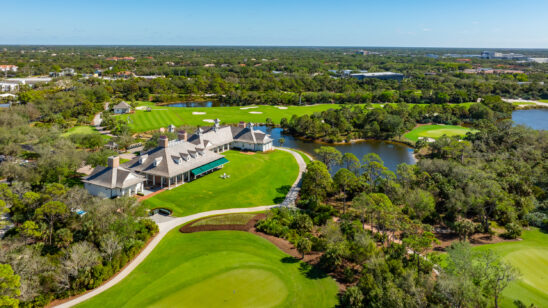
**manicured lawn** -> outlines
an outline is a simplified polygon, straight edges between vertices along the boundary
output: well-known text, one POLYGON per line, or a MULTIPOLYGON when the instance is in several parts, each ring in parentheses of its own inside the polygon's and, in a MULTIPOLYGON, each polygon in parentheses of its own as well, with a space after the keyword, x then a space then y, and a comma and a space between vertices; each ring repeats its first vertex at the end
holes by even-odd
POLYGON ((514 299, 519 299, 528 307, 532 302, 537 307, 548 307, 548 234, 542 232, 537 229, 527 231, 523 231, 522 241, 500 243, 480 246, 474 249, 491 249, 501 255, 504 259, 512 264, 520 270, 522 276, 520 280, 514 282, 503 291, 502 307, 514 307, 513 302, 514 299))
MULTIPOLYGON (((150 113, 142 110, 137 110, 132 114, 122 116, 130 118, 130 127, 136 132, 143 132, 158 129, 172 124, 176 126, 186 125, 197 126, 206 126, 212 124, 203 120, 212 120, 219 118, 223 124, 233 124, 241 121, 259 123, 265 123, 267 118, 272 119, 273 123, 278 124, 283 117, 290 119, 292 115, 301 116, 307 114, 311 114, 331 109, 339 109, 342 105, 336 104, 322 104, 302 106, 272 106, 268 105, 248 106, 222 107, 178 107, 158 106, 153 103, 147 102, 141 102, 140 106, 149 106, 152 110, 150 113), (206 114, 192 114, 195 113, 205 113, 206 114)), ((376 108, 380 108, 386 104, 371 104, 376 108)), ((462 103, 461 106, 468 107, 475 103, 462 103)), ((408 104, 409 108, 414 104, 408 104)), ((359 106, 363 107, 365 105, 361 104, 359 106)))
POLYGON ((229 161, 223 169, 207 175, 194 181, 187 183, 169 191, 163 192, 143 202, 150 208, 170 208, 175 216, 184 216, 205 211, 232 208, 242 208, 281 203, 288 190, 298 176, 298 165, 292 154, 282 151, 277 151, 266 153, 256 153, 252 155, 243 154, 236 151, 228 151, 223 153, 229 161), (231 177, 226 179, 219 178, 224 172, 231 177))
POLYGON ((270 242, 260 237, 249 233, 237 231, 219 231, 182 234, 175 228, 165 237, 148 257, 124 280, 110 289, 79 305, 78 307, 275 307, 334 307, 337 303, 337 286, 332 278, 314 272, 308 272, 301 262, 285 254, 270 242))
POLYGON ((430 138, 436 139, 444 135, 451 136, 464 136, 468 132, 477 132, 477 130, 472 129, 460 126, 452 125, 425 125, 423 126, 417 127, 412 130, 404 135, 404 137, 413 141, 418 141, 419 137, 430 138))
POLYGON ((63 137, 67 137, 71 135, 78 134, 91 134, 98 133, 98 132, 94 127, 90 126, 77 126, 70 128, 68 131, 62 134, 63 137))
POLYGON ((548 100, 538 100, 541 102, 548 103, 548 100))

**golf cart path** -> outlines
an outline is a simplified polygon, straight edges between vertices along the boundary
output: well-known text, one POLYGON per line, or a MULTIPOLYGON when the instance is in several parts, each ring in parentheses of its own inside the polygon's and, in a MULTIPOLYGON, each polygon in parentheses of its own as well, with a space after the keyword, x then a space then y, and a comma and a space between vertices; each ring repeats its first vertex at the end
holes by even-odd
POLYGON ((102 285, 73 299, 55 306, 61 308, 74 306, 83 302, 109 289, 127 277, 154 249, 168 232, 183 224, 197 219, 215 215, 235 213, 243 213, 264 211, 276 207, 282 206, 293 207, 296 199, 300 190, 302 175, 306 169, 306 163, 300 154, 287 148, 274 148, 276 149, 291 153, 298 163, 299 169, 299 173, 297 178, 293 184, 284 201, 280 204, 254 207, 252 208, 238 208, 219 210, 208 211, 182 217, 167 217, 156 214, 150 218, 159 225, 159 232, 150 242, 124 269, 102 285))

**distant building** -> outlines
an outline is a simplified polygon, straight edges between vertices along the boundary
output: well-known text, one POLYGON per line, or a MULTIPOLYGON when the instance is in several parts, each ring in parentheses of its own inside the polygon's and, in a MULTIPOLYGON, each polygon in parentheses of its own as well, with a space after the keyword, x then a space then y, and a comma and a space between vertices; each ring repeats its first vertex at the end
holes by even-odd
POLYGON ((137 60, 133 57, 108 57, 110 58, 106 58, 105 60, 110 61, 132 61, 137 60))
POLYGON ((117 72, 116 75, 117 78, 130 78, 135 76, 133 72, 129 71, 119 71, 121 72, 117 72))
POLYGON ((126 114, 131 112, 131 106, 127 103, 124 100, 113 107, 113 112, 116 114, 126 114))
POLYGON ((496 59, 517 60, 522 60, 527 59, 527 57, 521 54, 509 53, 506 54, 504 53, 492 51, 483 51, 481 55, 481 58, 486 59, 496 59))
POLYGON ((548 58, 529 58, 529 61, 537 63, 548 63, 548 58))
POLYGON ((404 76, 403 74, 390 72, 376 72, 374 73, 356 73, 350 74, 351 77, 360 80, 369 79, 374 78, 372 79, 391 80, 396 80, 400 81, 403 80, 404 76))
POLYGON ((59 72, 51 72, 49 73, 50 77, 58 77, 69 76, 73 76, 76 74, 74 69, 72 68, 65 68, 59 72))
POLYGON ((107 198, 114 198, 120 196, 132 196, 144 190, 144 183, 147 179, 140 175, 139 175, 134 172, 120 166, 119 157, 112 156, 108 158, 108 167, 99 166, 94 169, 90 175, 83 178, 82 181, 86 190, 92 195, 107 198))
POLYGON ((368 55, 369 53, 368 51, 364 50, 359 50, 355 52, 355 54, 362 55, 368 55))
POLYGON ((0 71, 3 72, 17 72, 18 70, 18 66, 14 65, 0 65, 0 71))
POLYGON ((0 81, 0 92, 14 92, 18 90, 21 84, 25 84, 23 83, 22 83, 11 81, 0 81))

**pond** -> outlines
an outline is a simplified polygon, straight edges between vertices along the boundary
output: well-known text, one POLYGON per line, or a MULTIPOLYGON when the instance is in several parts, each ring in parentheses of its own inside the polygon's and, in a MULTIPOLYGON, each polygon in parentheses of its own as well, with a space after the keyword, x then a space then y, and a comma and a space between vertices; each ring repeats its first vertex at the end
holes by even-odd
POLYGON ((178 102, 170 103, 163 106, 176 107, 221 107, 230 106, 223 103, 218 102, 206 101, 204 102, 178 102))
MULTIPOLYGON (((416 161, 413 155, 413 148, 407 146, 402 144, 384 141, 368 140, 368 141, 352 143, 351 144, 333 145, 336 148, 343 154, 349 152, 354 154, 357 158, 361 160, 363 156, 369 153, 377 153, 382 159, 386 167, 395 172, 398 165, 402 163, 415 164, 416 161)), ((279 146, 279 138, 283 137, 285 140, 284 147, 293 148, 303 151, 313 156, 315 155, 314 150, 326 145, 323 144, 300 140, 292 136, 283 134, 282 128, 271 128, 264 126, 257 126, 256 128, 270 134, 274 140, 274 145, 279 146)), ((337 172, 336 168, 333 172, 337 172)))
POLYGON ((524 125, 537 130, 548 130, 548 109, 530 109, 528 110, 517 110, 512 113, 512 120, 517 124, 524 125))

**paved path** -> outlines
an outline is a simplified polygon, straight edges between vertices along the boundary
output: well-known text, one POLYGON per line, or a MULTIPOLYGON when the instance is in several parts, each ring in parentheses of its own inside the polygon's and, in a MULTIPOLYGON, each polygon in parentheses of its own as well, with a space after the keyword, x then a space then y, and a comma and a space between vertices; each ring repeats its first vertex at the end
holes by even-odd
POLYGON ((199 213, 183 217, 167 217, 159 215, 155 215, 150 218, 159 225, 159 232, 137 257, 136 257, 120 272, 110 280, 97 288, 90 291, 76 298, 54 307, 71 307, 87 300, 109 289, 127 277, 154 249, 168 232, 185 223, 201 218, 214 215, 236 213, 240 213, 264 211, 275 207, 284 206, 294 206, 295 201, 299 191, 302 179, 302 175, 306 169, 306 164, 300 154, 289 149, 285 148, 274 148, 291 153, 295 158, 299 166, 299 174, 292 186, 284 201, 280 204, 255 207, 251 208, 240 208, 217 210, 199 213))

